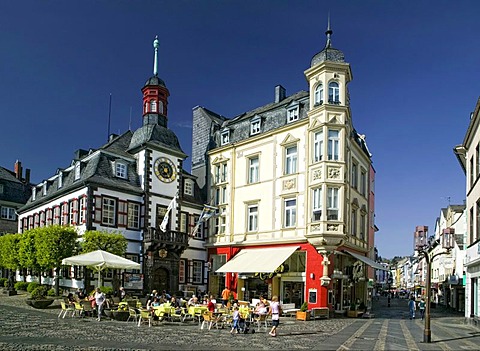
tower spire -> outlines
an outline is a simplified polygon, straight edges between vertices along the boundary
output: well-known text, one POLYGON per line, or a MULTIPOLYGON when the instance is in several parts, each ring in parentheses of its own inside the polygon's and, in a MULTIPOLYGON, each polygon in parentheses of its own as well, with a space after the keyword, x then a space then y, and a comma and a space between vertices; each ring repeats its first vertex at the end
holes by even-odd
POLYGON ((326 43, 325 48, 330 48, 331 46, 331 34, 334 32, 331 30, 330 23, 330 13, 328 13, 328 22, 327 29, 325 33, 327 37, 327 39, 326 43))
POLYGON ((153 72, 154 76, 157 76, 158 74, 158 51, 159 43, 158 36, 156 36, 154 42, 153 40, 154 54, 154 67, 153 72))

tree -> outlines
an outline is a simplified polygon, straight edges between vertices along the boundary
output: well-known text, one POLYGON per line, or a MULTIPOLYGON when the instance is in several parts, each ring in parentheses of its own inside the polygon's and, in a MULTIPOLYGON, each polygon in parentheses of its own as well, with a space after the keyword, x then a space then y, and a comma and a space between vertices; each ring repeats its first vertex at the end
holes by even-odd
MULTIPOLYGON (((126 251, 128 242, 126 238, 122 234, 117 232, 95 231, 87 231, 82 235, 83 241, 81 245, 83 253, 86 253, 98 250, 106 251, 119 256, 124 256, 126 251)), ((113 277, 114 277, 113 285, 115 290, 118 288, 117 276, 114 271, 113 277)))
POLYGON ((15 271, 20 265, 18 259, 18 248, 21 235, 19 234, 6 234, 0 237, 0 266, 1 266, 7 269, 15 271))
MULTIPOLYGON (((35 237, 37 234, 38 229, 30 229, 21 234, 20 235, 20 239, 18 247, 18 255, 19 267, 25 269, 30 269, 34 272, 38 272, 40 279, 41 284, 41 268, 37 262, 37 258, 35 242, 35 237)), ((23 274, 25 280, 26 274, 23 274)))
POLYGON ((103 250, 119 256, 124 256, 127 246, 127 240, 121 233, 100 231, 87 231, 82 235, 83 241, 81 245, 83 253, 86 253, 98 250, 103 250))
POLYGON ((55 278, 55 294, 59 295, 59 276, 61 264, 64 258, 72 256, 75 252, 78 235, 76 231, 73 227, 67 227, 55 225, 41 228, 36 228, 37 232, 35 236, 35 244, 38 263, 43 270, 48 270, 55 269, 56 273, 55 278))

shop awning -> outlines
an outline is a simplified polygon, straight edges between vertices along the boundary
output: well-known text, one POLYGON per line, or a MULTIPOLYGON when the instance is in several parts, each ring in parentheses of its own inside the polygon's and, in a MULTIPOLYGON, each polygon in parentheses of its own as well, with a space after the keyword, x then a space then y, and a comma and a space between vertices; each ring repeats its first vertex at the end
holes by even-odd
POLYGON ((300 247, 297 246, 288 246, 290 247, 271 248, 243 249, 225 264, 216 271, 218 273, 225 273, 229 272, 234 273, 272 273, 300 247))
POLYGON ((353 257, 376 269, 388 271, 388 269, 384 266, 379 263, 376 262, 367 257, 363 256, 359 254, 347 251, 344 251, 344 252, 349 254, 353 257))

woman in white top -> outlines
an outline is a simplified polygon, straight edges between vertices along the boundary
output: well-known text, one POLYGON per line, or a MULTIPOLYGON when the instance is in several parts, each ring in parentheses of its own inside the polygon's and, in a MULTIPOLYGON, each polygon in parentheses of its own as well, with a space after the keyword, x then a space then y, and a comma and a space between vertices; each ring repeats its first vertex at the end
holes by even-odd
POLYGON ((98 308, 98 316, 97 320, 100 321, 103 308, 103 305, 106 299, 104 294, 105 293, 101 292, 100 288, 96 288, 95 296, 95 301, 98 308))

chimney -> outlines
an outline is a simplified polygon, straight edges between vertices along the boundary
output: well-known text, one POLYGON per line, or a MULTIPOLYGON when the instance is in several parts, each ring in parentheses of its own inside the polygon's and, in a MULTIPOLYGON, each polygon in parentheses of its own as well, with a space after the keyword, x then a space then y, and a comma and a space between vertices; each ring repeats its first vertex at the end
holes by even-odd
POLYGON ((14 172, 17 179, 21 180, 22 178, 22 169, 21 162, 17 160, 16 161, 14 167, 14 172))
POLYGON ((280 85, 277 85, 275 88, 275 103, 277 103, 285 99, 286 95, 286 91, 284 87, 280 85))
POLYGON ((25 171, 25 181, 23 181, 27 184, 31 183, 30 182, 30 169, 27 168, 25 171))

